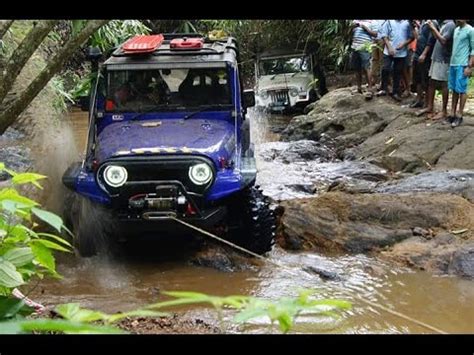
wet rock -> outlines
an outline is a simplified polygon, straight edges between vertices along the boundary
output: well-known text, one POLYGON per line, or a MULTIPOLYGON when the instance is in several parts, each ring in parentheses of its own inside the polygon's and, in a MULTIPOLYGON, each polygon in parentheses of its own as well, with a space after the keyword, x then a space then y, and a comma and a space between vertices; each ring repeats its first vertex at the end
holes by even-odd
POLYGON ((306 140, 302 140, 288 143, 286 142, 275 142, 265 143, 260 145, 258 154, 263 160, 268 161, 276 160, 280 162, 287 163, 301 162, 310 161, 325 162, 333 160, 336 158, 334 151, 318 142, 306 140))
POLYGON ((304 266, 303 270, 310 273, 319 275, 321 279, 334 281, 338 281, 342 280, 341 276, 335 272, 319 268, 312 266, 304 266))
MULTIPOLYGON (((7 168, 17 172, 24 172, 29 170, 33 167, 33 162, 30 156, 30 149, 26 147, 19 145, 14 145, 12 146, 0 147, 0 162, 3 162, 7 168)), ((5 172, 0 172, 0 181, 8 180, 11 176, 5 172)))
POLYGON ((203 249, 198 252, 190 259, 190 263, 193 265, 212 268, 225 272, 230 272, 242 270, 252 269, 258 261, 256 261, 239 254, 233 250, 219 245, 206 245, 203 249))
POLYGON ((282 202, 285 211, 281 219, 281 229, 284 237, 301 238, 304 249, 349 251, 355 253, 377 251, 385 247, 389 247, 413 236, 413 228, 417 227, 428 230, 448 231, 452 229, 461 227, 466 228, 470 231, 474 230, 474 205, 462 198, 454 195, 431 193, 399 194, 395 195, 383 194, 374 194, 354 195, 338 192, 329 192, 315 198, 295 199, 282 202))
POLYGON ((435 192, 450 193, 459 195, 467 199, 472 202, 474 202, 474 170, 466 170, 454 169, 445 171, 438 170, 426 172, 399 180, 380 184, 375 190, 376 192, 385 193, 397 193, 420 192, 428 191, 435 192))
POLYGON ((459 249, 454 252, 452 260, 449 266, 449 272, 457 275, 470 278, 474 278, 474 243, 470 243, 463 246, 459 249))
POLYGON ((11 127, 10 127, 1 135, 0 136, 0 144, 5 143, 10 143, 13 141, 22 139, 26 136, 23 133, 18 130, 11 127))
POLYGON ((387 171, 375 165, 361 161, 340 161, 320 163, 318 160, 286 163, 274 158, 268 161, 262 160, 258 161, 259 172, 257 176, 257 182, 263 189, 265 194, 276 200, 284 200, 305 197, 312 194, 324 192, 341 184, 353 186, 359 186, 361 190, 375 187, 377 182, 389 180, 389 175, 387 171))
POLYGON ((382 255, 387 258, 418 269, 424 270, 438 274, 449 274, 469 278, 474 278, 474 242, 470 241, 466 241, 449 233, 441 232, 430 241, 420 237, 413 237, 405 240, 387 251, 382 252, 382 255))

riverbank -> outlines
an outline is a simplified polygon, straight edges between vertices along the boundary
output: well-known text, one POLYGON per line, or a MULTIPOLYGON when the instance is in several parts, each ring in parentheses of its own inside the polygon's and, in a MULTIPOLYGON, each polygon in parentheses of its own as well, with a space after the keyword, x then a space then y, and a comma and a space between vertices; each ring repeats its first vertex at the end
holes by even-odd
POLYGON ((369 101, 359 94, 353 94, 352 88, 341 88, 331 91, 315 104, 308 114, 294 117, 282 132, 283 146, 267 144, 260 152, 261 160, 278 164, 281 170, 286 164, 291 175, 292 185, 281 181, 263 182, 263 186, 274 199, 281 200, 280 244, 285 248, 323 252, 337 251, 353 253, 369 253, 397 263, 439 274, 451 274, 474 279, 474 156, 470 153, 474 148, 474 116, 467 114, 463 125, 454 129, 439 122, 428 121, 415 115, 415 111, 386 98, 375 98, 369 101), (297 191, 297 196, 288 195, 287 190, 297 191), (276 185, 287 194, 277 194, 276 185))

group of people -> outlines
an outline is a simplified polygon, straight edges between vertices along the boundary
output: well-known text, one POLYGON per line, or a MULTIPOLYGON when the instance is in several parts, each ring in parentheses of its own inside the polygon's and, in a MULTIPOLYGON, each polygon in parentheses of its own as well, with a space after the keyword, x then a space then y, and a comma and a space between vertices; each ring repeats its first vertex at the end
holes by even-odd
POLYGON ((410 104, 410 108, 419 108, 417 115, 427 115, 427 119, 440 120, 455 127, 462 123, 464 110, 467 99, 468 82, 474 65, 474 28, 465 20, 354 20, 351 53, 352 68, 356 71, 357 91, 362 94, 362 76, 366 77, 368 90, 365 94, 369 100, 374 94, 378 96, 390 95, 394 100, 401 102, 403 98, 410 97, 412 91, 416 91, 416 99, 410 104), (442 109, 439 113, 435 112, 434 100, 437 89, 442 92, 442 109), (448 101, 450 91, 452 95, 452 104, 448 114, 448 101))

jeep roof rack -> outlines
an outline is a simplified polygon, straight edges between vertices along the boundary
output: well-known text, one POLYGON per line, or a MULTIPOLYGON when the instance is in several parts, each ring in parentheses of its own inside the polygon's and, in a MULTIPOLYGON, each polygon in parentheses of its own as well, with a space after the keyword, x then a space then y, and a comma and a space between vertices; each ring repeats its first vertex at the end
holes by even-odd
MULTIPOLYGON (((124 49, 124 45, 130 42, 136 41, 141 42, 147 38, 144 36, 136 36, 130 39, 116 48, 111 55, 114 57, 151 55, 155 56, 166 55, 203 55, 222 54, 228 50, 234 50, 237 54, 238 50, 236 40, 232 37, 227 37, 220 39, 211 39, 199 33, 162 33, 163 40, 152 50, 147 47, 147 50, 137 51, 128 50, 124 49), (180 38, 203 38, 203 46, 199 50, 193 49, 186 50, 185 48, 178 50, 170 49, 170 42, 173 40, 180 38), (138 37, 141 39, 134 40, 138 37)), ((151 35, 150 37, 156 37, 161 35, 151 35)))

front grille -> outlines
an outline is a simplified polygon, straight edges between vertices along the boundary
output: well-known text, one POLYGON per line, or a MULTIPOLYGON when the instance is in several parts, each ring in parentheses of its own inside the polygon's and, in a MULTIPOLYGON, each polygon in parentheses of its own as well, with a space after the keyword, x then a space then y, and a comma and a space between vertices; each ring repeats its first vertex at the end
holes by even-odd
POLYGON ((271 102, 274 104, 287 104, 289 101, 288 90, 275 90, 273 91, 269 91, 270 99, 271 97, 271 102))
POLYGON ((216 173, 212 161, 206 158, 198 156, 165 156, 161 157, 144 157, 122 158, 114 158, 103 163, 99 168, 97 174, 97 178, 101 187, 109 193, 112 197, 116 197, 120 196, 120 199, 127 199, 135 194, 154 192, 157 185, 163 184, 167 181, 177 181, 181 183, 187 191, 194 194, 203 195, 212 184, 216 173), (119 165, 125 167, 128 173, 128 180, 123 186, 116 188, 111 187, 106 184, 103 177, 104 169, 109 165, 119 165), (201 186, 195 185, 189 178, 189 168, 193 165, 204 162, 209 164, 214 172, 214 178, 207 185, 201 186))

